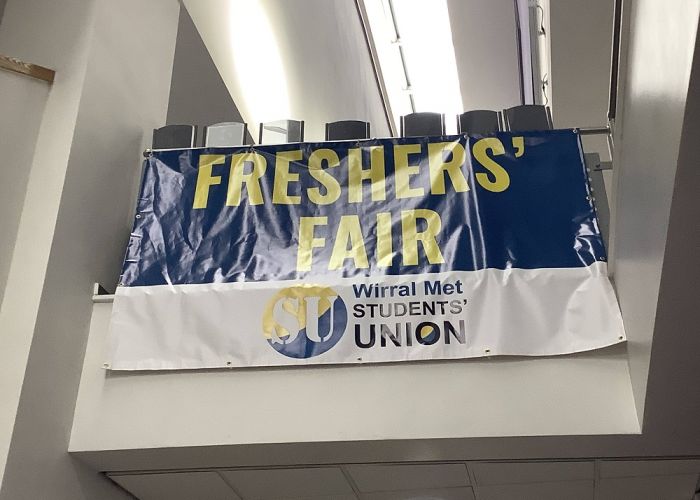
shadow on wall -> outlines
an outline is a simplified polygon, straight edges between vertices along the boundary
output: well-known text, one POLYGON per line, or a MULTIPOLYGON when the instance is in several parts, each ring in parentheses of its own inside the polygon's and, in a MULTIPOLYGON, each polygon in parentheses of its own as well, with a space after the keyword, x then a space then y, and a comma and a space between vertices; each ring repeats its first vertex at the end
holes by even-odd
MULTIPOLYGON (((243 122, 241 115, 217 69, 187 10, 182 6, 180 12, 167 115, 167 124, 196 124, 201 132, 206 125, 223 122, 243 122)), ((249 132, 246 139, 249 144, 254 141, 249 132)))
POLYGON ((2 24, 2 20, 5 7, 7 0, 0 0, 0 25, 2 24))

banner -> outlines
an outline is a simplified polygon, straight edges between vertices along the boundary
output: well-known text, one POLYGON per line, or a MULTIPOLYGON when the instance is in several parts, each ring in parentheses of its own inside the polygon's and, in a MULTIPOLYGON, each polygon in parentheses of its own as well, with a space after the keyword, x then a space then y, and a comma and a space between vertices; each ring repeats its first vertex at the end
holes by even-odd
POLYGON ((115 370, 171 369, 382 362, 508 355, 553 355, 595 349, 625 340, 618 304, 607 276, 606 255, 592 202, 579 137, 573 129, 486 136, 455 136, 156 151, 146 159, 135 221, 113 307, 108 367, 115 370))

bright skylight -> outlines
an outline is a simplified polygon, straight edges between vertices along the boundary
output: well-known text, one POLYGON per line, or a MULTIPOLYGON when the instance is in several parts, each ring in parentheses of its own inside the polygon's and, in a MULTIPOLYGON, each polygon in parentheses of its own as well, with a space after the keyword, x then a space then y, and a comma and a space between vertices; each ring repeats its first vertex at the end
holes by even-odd
POLYGON ((397 129, 400 116, 411 113, 414 107, 416 112, 428 111, 445 113, 447 133, 456 133, 455 115, 464 112, 460 89, 449 17, 446 0, 364 0, 372 35, 397 129))

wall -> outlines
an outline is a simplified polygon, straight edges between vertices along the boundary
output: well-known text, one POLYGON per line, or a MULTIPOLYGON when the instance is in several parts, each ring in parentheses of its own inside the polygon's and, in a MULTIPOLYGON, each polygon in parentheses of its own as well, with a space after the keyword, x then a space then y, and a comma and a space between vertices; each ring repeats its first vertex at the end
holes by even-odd
POLYGON ((515 15, 514 3, 510 0, 448 0, 448 5, 464 110, 487 109, 500 110, 520 104, 520 93, 515 15))
MULTIPOLYGON (((5 71, 0 71, 0 107, 3 111, 0 115, 0 150, 3 156, 0 172, 0 250, 0 304, 2 304, 6 282, 20 218, 33 155, 44 108, 50 87, 47 83, 32 79, 5 71)), ((3 10, 0 4, 0 16, 3 10)))
MULTIPOLYGON (((648 379, 646 400, 650 402, 645 408, 644 417, 649 426, 660 421, 674 422, 665 429, 669 435, 687 436, 688 440, 700 448, 700 435, 697 417, 700 413, 700 396, 694 384, 688 382, 700 379, 700 365, 698 361, 700 312, 697 287, 700 282, 700 266, 698 262, 700 244, 700 197, 700 170, 697 165, 700 154, 700 143, 697 139, 700 133, 700 38, 696 37, 694 54, 679 149, 661 277, 648 379)), ((632 368, 642 373, 646 363, 646 359, 632 358, 632 368)), ((646 356, 648 347, 642 344, 632 354, 646 356)), ((625 280, 646 279, 625 274, 625 280)), ((625 287, 634 285, 626 280, 625 287)), ((629 262, 624 273, 629 273, 629 262)), ((697 3, 688 9, 697 8, 697 3)))
POLYGON ((0 407, 0 474, 4 474, 8 454, 43 286, 47 263, 75 124, 85 71, 94 12, 94 2, 75 0, 65 5, 37 0, 12 0, 6 5, 0 37, 0 51, 21 59, 55 69, 59 72, 48 96, 31 163, 22 216, 17 232, 15 247, 8 274, 5 293, 0 311, 0 400, 4 402, 0 407), (40 31, 52 33, 51 43, 37 37, 25 28, 28 24, 40 31))
POLYGON ((186 9, 182 8, 180 14, 170 90, 167 119, 167 124, 197 124, 199 137, 203 137, 203 127, 216 123, 233 121, 238 122, 244 121, 231 97, 192 20, 186 9))
MULTIPOLYGON (((674 396, 674 404, 669 404, 667 397, 680 386, 676 381, 654 394, 647 392, 647 380, 653 380, 657 388, 662 380, 679 380, 675 373, 693 372, 686 379, 698 378, 698 371, 686 366, 659 366, 654 374, 649 370, 653 343, 675 351, 679 361, 686 352, 692 352, 687 341, 685 350, 674 343, 680 323, 658 323, 656 316, 665 301, 659 294, 671 209, 682 130, 696 125, 684 118, 697 30, 699 1, 692 0, 670 3, 647 1, 626 2, 623 12, 623 42, 616 125, 613 179, 606 183, 612 198, 612 215, 611 264, 629 341, 630 365, 638 411, 641 420, 648 401, 667 401, 654 406, 653 414, 656 421, 675 420, 678 430, 692 426, 681 403, 684 398, 689 405, 689 397, 674 396), (679 410, 679 415, 673 415, 672 408, 679 410)), ((551 88, 555 126, 602 125, 606 120, 613 0, 598 0, 583 3, 572 0, 550 1, 547 19, 551 56, 551 88)), ((589 140, 585 149, 607 153, 603 137, 589 140)), ((677 215, 687 220, 694 220, 688 215, 677 215)), ((677 288, 687 286, 677 281, 677 288)))
MULTIPOLYGON (((640 417, 644 414, 647 379, 655 376, 648 370, 653 345, 669 341, 694 322, 680 321, 657 323, 656 313, 662 302, 659 292, 666 247, 671 243, 667 238, 682 132, 690 127, 696 131, 698 123, 684 118, 696 40, 700 2, 691 0, 667 3, 645 0, 632 3, 627 13, 628 43, 625 84, 620 95, 621 108, 616 127, 614 169, 617 190, 614 250, 615 281, 629 341, 630 367, 635 395, 640 417)), ((678 354, 700 350, 700 343, 687 338, 682 346, 677 344, 678 354)), ((683 367, 670 364, 663 368, 667 376, 683 367)), ((688 213, 676 215, 691 226, 694 218, 688 213)), ((688 413, 683 411, 673 419, 678 426, 688 413)), ((691 260, 684 263, 689 267, 698 266, 691 260)), ((675 286, 688 286, 678 281, 675 286)), ((685 289, 690 295, 695 292, 685 289)))
MULTIPOLYGON (((632 434, 639 430, 632 398, 624 346, 571 356, 370 365, 165 372, 105 372, 104 365, 111 304, 95 304, 70 446, 71 451, 80 457, 98 450, 123 452, 119 465, 98 463, 99 470, 137 469, 274 464, 290 465, 334 461, 377 461, 389 456, 396 460, 445 460, 461 441, 498 436, 540 436, 610 434, 632 434)), ((493 446, 490 453, 515 453, 515 448, 493 446)))
POLYGON ((130 227, 129 220, 143 147, 150 141, 151 129, 165 121, 179 7, 175 0, 111 2, 107 0, 73 0, 59 3, 45 0, 9 0, 0 34, 0 50, 57 70, 56 81, 49 94, 38 137, 0 318, 1 337, 0 392, 3 401, 0 431, 2 484, 0 499, 64 499, 125 498, 113 485, 70 457, 67 450, 91 311, 92 282, 115 283, 130 227), (51 33, 51 37, 36 37, 36 32, 51 33))
MULTIPOLYGON (((614 0, 553 0, 546 3, 545 20, 550 53, 549 96, 555 127, 562 128, 606 126, 607 122, 608 98, 609 92, 614 0)), ((586 152, 598 152, 603 160, 610 159, 605 136, 584 136, 584 145, 586 152)))
POLYGON ((700 377, 697 296, 697 232, 692 222, 698 220, 698 152, 700 58, 696 58, 699 1, 686 1, 670 8, 650 0, 639 0, 626 14, 630 38, 616 139, 616 174, 619 185, 615 241, 618 290, 627 327, 629 360, 623 350, 607 350, 577 356, 540 359, 478 360, 469 362, 282 370, 271 369, 107 375, 102 369, 109 305, 95 305, 70 450, 101 470, 209 467, 430 460, 671 456, 698 456, 700 449, 697 415, 700 410, 700 393, 692 382, 700 377), (636 414, 645 415, 643 435, 635 434, 636 414), (632 408, 629 394, 633 387, 637 406, 632 408), (405 396, 413 392, 422 395, 419 401, 405 396), (626 378, 629 364, 633 385, 626 378))
POLYGON ((257 137, 258 122, 288 118, 305 120, 306 140, 323 140, 326 122, 344 119, 370 120, 373 137, 387 137, 389 132, 360 22, 353 2, 338 0, 256 0, 249 2, 218 0, 207 2, 183 0, 230 93, 248 124, 253 136, 257 137), (263 32, 252 31, 241 47, 231 43, 231 34, 243 30, 248 19, 240 13, 241 5, 246 5, 246 12, 255 12, 270 28, 272 37, 263 32), (263 90, 261 98, 251 97, 250 82, 263 90), (247 63, 248 73, 243 75, 235 61, 247 63), (277 103, 276 107, 265 106, 265 101, 277 103))

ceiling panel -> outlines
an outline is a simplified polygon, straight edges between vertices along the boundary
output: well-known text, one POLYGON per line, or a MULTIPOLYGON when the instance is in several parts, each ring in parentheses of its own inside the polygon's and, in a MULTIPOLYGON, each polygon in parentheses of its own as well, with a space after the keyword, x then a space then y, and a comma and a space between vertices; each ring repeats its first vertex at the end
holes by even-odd
POLYGON ((356 485, 361 492, 371 492, 405 490, 417 490, 435 488, 455 488, 469 485, 469 477, 465 464, 431 464, 429 465, 355 465, 346 467, 356 485))
POLYGON ((352 499, 353 491, 342 472, 339 468, 306 468, 302 469, 239 470, 235 471, 221 471, 222 476, 247 500, 264 500, 300 498, 311 499, 316 497, 331 496, 338 498, 343 495, 349 495, 352 499))
POLYGON ((695 491, 698 478, 697 474, 690 474, 686 475, 637 477, 602 479, 599 484, 597 500, 618 500, 623 499, 646 500, 688 500, 692 498, 695 491))
POLYGON ((700 474, 700 460, 635 460, 633 461, 600 461, 599 474, 601 478, 622 477, 665 475, 690 474, 700 474))
MULTIPOLYGON (((357 500, 357 496, 354 494, 346 494, 337 495, 333 495, 311 496, 292 497, 288 496, 276 497, 265 497, 265 500, 357 500)), ((250 500, 256 500, 252 496, 250 500)), ((243 500, 249 500, 248 498, 243 500)))
POLYGON ((210 500, 473 500, 477 494, 480 500, 595 500, 687 500, 693 496, 700 471, 700 460, 626 460, 622 461, 601 461, 596 472, 593 462, 510 462, 398 464, 359 464, 289 469, 272 469, 126 474, 109 475, 111 479, 141 500, 188 500, 200 498, 210 500), (475 483, 470 486, 469 472, 473 472, 475 483))
POLYGON ((475 500, 473 492, 471 488, 449 488, 445 489, 417 490, 394 492, 378 492, 361 494, 360 499, 363 500, 475 500))
MULTIPOLYGON (((547 483, 514 484, 481 486, 478 487, 479 500, 594 500, 594 480, 587 481, 566 481, 547 483)), ((619 497, 615 500, 620 500, 635 497, 619 497)))
POLYGON ((566 481, 592 479, 596 476, 593 462, 549 462, 513 463, 479 463, 469 464, 474 474, 477 485, 495 485, 504 484, 566 481))
POLYGON ((240 500, 239 498, 216 472, 188 472, 184 473, 133 474, 125 475, 110 475, 111 479, 140 500, 190 500, 200 498, 210 500, 240 500))

